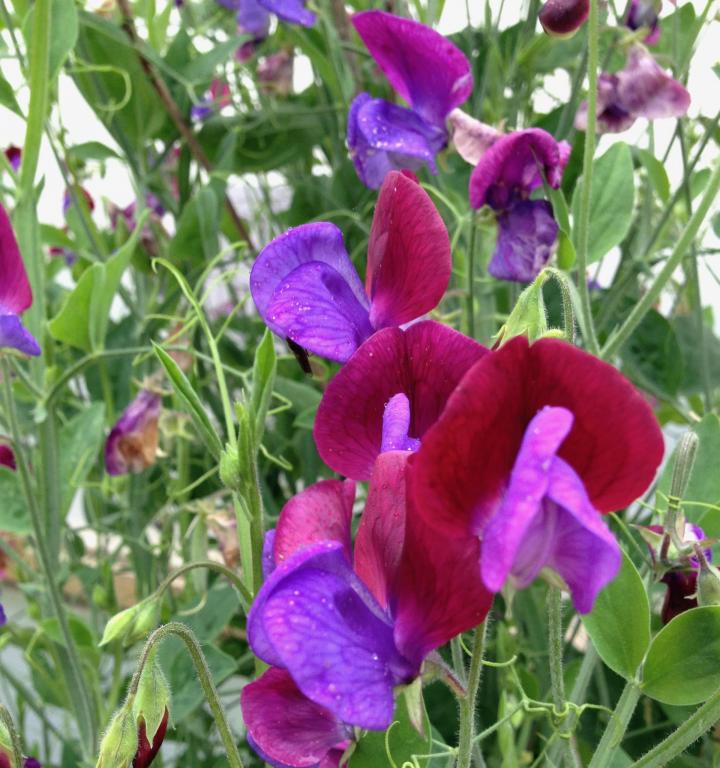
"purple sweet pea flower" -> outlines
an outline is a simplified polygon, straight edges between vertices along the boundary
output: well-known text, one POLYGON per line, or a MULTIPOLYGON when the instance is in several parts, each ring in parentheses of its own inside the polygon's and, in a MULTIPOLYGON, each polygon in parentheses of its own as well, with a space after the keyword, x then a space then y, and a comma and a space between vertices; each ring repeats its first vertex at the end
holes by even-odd
POLYGON ((530 200, 529 195, 543 184, 543 177, 552 188, 558 188, 571 149, 566 142, 558 142, 548 133, 538 127, 503 135, 482 155, 471 176, 469 193, 471 206, 476 209, 487 205, 497 213, 498 233, 495 251, 488 268, 489 273, 497 278, 522 282, 529 282, 535 279, 550 258, 558 230, 550 204, 542 200, 530 200))
POLYGON ((259 43, 267 37, 270 24, 270 13, 274 13, 283 21, 308 27, 313 26, 317 16, 305 7, 305 0, 216 0, 226 8, 236 11, 239 31, 251 35, 253 43, 259 43))
POLYGON ((659 14, 662 6, 662 0, 631 0, 630 8, 624 24, 631 29, 635 30, 646 27, 649 31, 643 42, 649 45, 655 44, 659 41, 660 35, 659 14))
POLYGON ((9 217, 3 206, 0 203, 0 348, 13 348, 27 355, 38 356, 41 352, 39 345, 31 333, 24 328, 19 316, 32 305, 32 291, 9 217))
POLYGON ((455 109, 449 114, 448 119, 452 128, 452 139, 455 149, 462 158, 474 167, 489 148, 502 137, 502 133, 496 129, 476 119, 459 109, 455 109))
POLYGON ((208 91, 200 102, 192 106, 191 111, 191 116, 194 120, 203 121, 231 104, 231 98, 228 83, 215 78, 212 82, 208 91))
MULTIPOLYGON (((631 49, 625 68, 615 74, 602 73, 598 80, 597 119, 597 129, 599 133, 617 133, 629 129, 640 116, 650 120, 668 117, 680 117, 686 114, 690 104, 690 95, 683 85, 668 74, 659 66, 652 55, 643 46, 637 45, 631 49)), ((575 126, 580 130, 587 130, 587 103, 583 101, 576 115, 575 126)))
POLYGON ((352 22, 369 51, 396 91, 411 107, 405 108, 363 93, 355 98, 349 110, 347 136, 348 146, 359 177, 369 188, 378 188, 389 170, 417 170, 427 163, 432 173, 436 173, 435 156, 448 143, 446 120, 451 111, 466 101, 472 91, 472 76, 469 62, 463 53, 441 35, 425 25, 381 11, 367 11, 352 15, 352 22))
POLYGON ((369 241, 365 289, 346 251, 340 230, 334 224, 323 222, 306 224, 288 231, 271 242, 257 257, 250 276, 250 289, 259 312, 269 329, 314 353, 341 362, 347 361, 356 349, 378 329, 406 324, 428 312, 438 304, 448 284, 451 270, 450 243, 445 225, 429 197, 416 181, 398 171, 387 175, 378 198, 369 241))
POLYGON ((10 145, 5 150, 5 155, 13 170, 17 173, 20 167, 22 156, 22 152, 21 148, 14 145, 10 145))
POLYGON ((162 400, 160 395, 143 388, 125 410, 111 431, 107 439, 105 449, 105 461, 106 471, 111 475, 118 475, 141 472, 155 463, 158 441, 158 424, 162 400))
POLYGON ((7 622, 7 618, 2 603, 0 603, 0 627, 4 626, 7 622))
MULTIPOLYGON (((407 508, 406 481, 409 453, 394 450, 378 457, 371 481, 366 507, 352 552, 349 544, 354 483, 326 480, 296 496, 280 515, 274 546, 277 567, 263 585, 248 615, 248 637, 255 654, 273 666, 286 670, 304 696, 333 714, 333 728, 340 723, 384 731, 394 712, 394 687, 415 679, 427 654, 459 633, 479 624, 490 608, 490 595, 481 584, 465 584, 467 569, 478 562, 478 543, 446 538, 416 524, 415 514, 407 508)), ((289 765, 314 765, 309 756, 307 763, 293 762, 269 748, 284 748, 288 756, 300 749, 275 728, 274 743, 259 743, 262 750, 289 765)), ((273 710, 268 708, 260 718, 272 727, 273 710)), ((344 731, 333 731, 333 737, 325 742, 325 749, 344 731)), ((252 736, 259 742, 257 724, 252 736)))
POLYGON ((42 768, 42 764, 34 757, 25 757, 23 764, 23 768, 42 768))
POLYGON ((587 20, 589 13, 589 0, 548 0, 538 14, 538 18, 545 32, 552 36, 564 38, 572 36, 587 20))

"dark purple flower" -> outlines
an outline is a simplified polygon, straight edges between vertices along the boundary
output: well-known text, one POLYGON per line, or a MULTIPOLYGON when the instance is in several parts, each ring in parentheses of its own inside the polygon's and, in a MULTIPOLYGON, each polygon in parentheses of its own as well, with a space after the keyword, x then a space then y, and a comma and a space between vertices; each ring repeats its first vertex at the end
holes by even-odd
POLYGON ((550 204, 542 200, 530 200, 529 195, 543 184, 543 178, 551 188, 558 188, 571 149, 566 142, 558 142, 548 133, 536 127, 502 136, 482 155, 471 176, 469 192, 471 206, 476 209, 488 205, 497 213, 498 233, 496 247, 488 269, 489 273, 497 278, 529 283, 538 275, 551 256, 558 228, 554 220, 550 204))
POLYGON ((438 304, 448 284, 451 270, 450 243, 445 225, 429 197, 417 182, 400 173, 393 172, 387 176, 378 198, 369 241, 365 289, 346 251, 341 232, 335 225, 326 222, 310 223, 290 230, 272 241, 257 257, 250 276, 250 288, 260 315, 271 330, 312 352, 340 362, 346 362, 356 349, 377 330, 405 324, 427 313, 438 304))
POLYGON ((23 326, 19 316, 32 305, 32 291, 9 217, 3 206, 0 203, 0 348, 13 348, 25 354, 35 356, 40 354, 41 350, 35 338, 23 326))
POLYGON ((4 626, 7 622, 7 618, 2 603, 0 603, 0 627, 4 626))
POLYGON ((169 718, 169 712, 166 706, 163 717, 157 730, 152 738, 152 744, 148 739, 145 720, 141 717, 139 718, 138 737, 138 748, 132 764, 132 768, 148 768, 152 763, 160 750, 166 734, 169 718))
POLYGON ((34 757, 25 757, 23 763, 23 768, 42 768, 42 764, 34 757))
POLYGON ((118 475, 141 472, 155 463, 158 441, 158 424, 162 400, 160 395, 143 388, 137 396, 128 406, 112 429, 107 439, 105 449, 105 461, 106 471, 111 475, 118 475))
POLYGON ((570 37, 585 23, 589 14, 589 0, 548 0, 538 14, 538 18, 545 32, 550 35, 558 37, 570 37))
POLYGON ((21 148, 14 145, 10 145, 5 150, 5 154, 8 161, 14 171, 18 172, 20 167, 22 156, 22 152, 21 148))
POLYGON ((526 337, 516 337, 474 364, 455 391, 437 422, 425 433, 422 449, 411 460, 411 494, 419 518, 445 535, 481 540, 480 566, 466 573, 468 583, 477 578, 486 588, 497 592, 507 580, 522 588, 547 566, 560 574, 568 586, 578 612, 589 612, 598 593, 615 575, 620 564, 620 550, 599 513, 622 508, 640 496, 652 480, 663 455, 663 436, 649 406, 626 379, 609 365, 559 339, 542 339, 529 346, 526 337))
POLYGON ((441 35, 425 25, 378 10, 353 14, 352 22, 369 51, 396 91, 410 105, 409 109, 363 93, 354 99, 348 117, 348 146, 359 177, 370 188, 378 188, 389 170, 418 170, 424 163, 436 174, 435 155, 448 143, 446 120, 451 111, 466 101, 472 91, 472 76, 469 62, 463 53, 441 35))
POLYGON ((16 463, 14 453, 10 445, 0 442, 0 466, 4 466, 12 470, 16 470, 16 463))
MULTIPOLYGON (((616 133, 629 129, 639 116, 651 120, 667 117, 679 117, 685 115, 690 105, 690 95, 683 85, 668 74, 659 66, 652 55, 643 46, 637 45, 631 49, 625 68, 615 74, 602 73, 598 80, 597 117, 597 129, 599 133, 616 133)), ((587 130, 587 102, 583 102, 576 115, 575 126, 580 130, 587 130)))
POLYGON ((660 37, 659 15, 662 5, 662 0, 631 0, 630 7, 625 22, 626 26, 633 30, 644 28, 649 29, 648 34, 644 39, 644 43, 650 45, 657 43, 660 37))
MULTIPOLYGON (((416 516, 406 508, 406 473, 410 453, 394 451, 383 454, 377 459, 353 554, 348 552, 353 483, 325 480, 323 502, 319 507, 311 496, 301 492, 281 514, 275 540, 276 568, 260 590, 248 616, 248 636, 254 653, 271 665, 286 670, 306 698, 330 711, 339 722, 382 731, 390 724, 394 708, 394 687, 414 680, 426 655, 459 633, 477 625, 486 615, 491 600, 482 584, 465 584, 467 569, 478 560, 477 542, 464 542, 447 538, 416 524, 416 516)), ((264 751, 272 754, 266 744, 259 744, 264 751)), ((279 758, 291 766, 299 764, 279 758)))

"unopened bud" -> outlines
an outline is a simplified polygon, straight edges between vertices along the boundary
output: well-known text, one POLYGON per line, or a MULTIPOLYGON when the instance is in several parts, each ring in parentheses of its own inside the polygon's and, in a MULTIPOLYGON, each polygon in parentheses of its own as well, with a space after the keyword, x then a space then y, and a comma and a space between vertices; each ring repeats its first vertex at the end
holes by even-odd
POLYGON ((221 481, 226 487, 232 490, 239 490, 241 486, 241 477, 239 457, 237 447, 228 445, 222 454, 220 460, 219 473, 221 481))
POLYGON ((159 615, 159 599, 153 595, 138 604, 120 612, 111 618, 107 624, 100 645, 102 646, 117 640, 121 641, 127 646, 145 638, 157 626, 159 615))
POLYGON ((136 619, 132 628, 132 634, 127 642, 133 642, 143 639, 156 628, 159 620, 159 612, 160 606, 158 600, 152 596, 142 602, 137 607, 137 614, 136 619))
POLYGON ((697 601, 699 606, 715 606, 720 605, 720 571, 715 567, 708 563, 705 553, 700 544, 695 544, 695 551, 700 567, 697 579, 697 601))
POLYGON ((134 768, 147 768, 152 762, 161 747, 167 728, 169 716, 170 690, 164 675, 157 662, 153 659, 148 659, 142 674, 133 706, 133 710, 138 728, 138 750, 133 763, 134 768))
POLYGON ((0 720, 0 768, 11 768, 13 751, 11 738, 3 722, 0 720))
POLYGON ((548 333, 546 314, 542 291, 542 287, 550 275, 547 271, 543 271, 538 276, 528 287, 523 290, 518 299, 506 322, 497 335, 498 347, 516 336, 525 335, 531 343, 548 333))
POLYGON ((699 441, 697 434, 691 431, 684 433, 677 449, 671 484, 670 495, 673 499, 677 499, 682 500, 685 493, 691 476, 699 441))
POLYGON ((568 37, 573 35, 587 19, 589 14, 589 0, 548 0, 540 11, 538 18, 545 32, 549 35, 557 37, 568 37))
POLYGON ((138 734, 136 722, 131 709, 125 705, 113 718, 101 742, 99 757, 95 768, 130 768, 138 750, 138 734))
POLYGON ((101 646, 105 645, 115 640, 125 640, 131 630, 137 615, 138 606, 134 606, 124 610, 113 616, 107 623, 101 640, 99 644, 101 646))

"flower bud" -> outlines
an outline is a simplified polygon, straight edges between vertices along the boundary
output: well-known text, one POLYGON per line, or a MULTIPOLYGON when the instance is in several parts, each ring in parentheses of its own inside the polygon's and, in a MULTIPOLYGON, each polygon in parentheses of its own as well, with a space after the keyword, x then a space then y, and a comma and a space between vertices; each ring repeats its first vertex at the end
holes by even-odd
POLYGON ((144 638, 157 627, 159 619, 159 613, 160 605, 158 600, 153 597, 150 597, 139 604, 135 621, 132 628, 132 633, 128 642, 134 642, 144 638))
POLYGON ((589 0, 548 0, 540 11, 538 18, 545 32, 549 35, 557 37, 568 37, 573 35, 587 19, 589 14, 589 0))
POLYGON ((101 646, 106 645, 115 640, 121 640, 125 641, 133 627, 137 614, 138 606, 133 606, 114 615, 107 623, 102 637, 99 644, 101 646))
POLYGON ((136 722, 131 709, 126 706, 114 716, 101 742, 99 757, 95 768, 130 768, 138 751, 138 735, 136 722))
POLYGON ((228 488, 232 490, 238 490, 241 486, 241 478, 239 456, 237 446, 233 446, 227 445, 221 456, 220 460, 219 473, 221 482, 228 488))
POLYGON ((133 764, 133 768, 146 768, 151 764, 158 752, 164 739, 168 724, 170 695, 169 687, 160 667, 154 659, 150 659, 146 662, 133 705, 133 712, 136 719, 138 730, 138 749, 133 764))
POLYGON ((111 618, 107 624, 100 645, 105 645, 116 640, 121 640, 126 646, 145 638, 157 625, 159 616, 159 600, 153 595, 138 604, 120 612, 111 618))
POLYGON ((12 761, 13 751, 11 738, 3 722, 0 720, 0 768, 12 768, 12 761))
POLYGON ((715 567, 709 564, 704 551, 700 544, 695 544, 695 550, 699 565, 699 572, 697 576, 697 602, 699 606, 713 606, 720 605, 720 571, 715 567))

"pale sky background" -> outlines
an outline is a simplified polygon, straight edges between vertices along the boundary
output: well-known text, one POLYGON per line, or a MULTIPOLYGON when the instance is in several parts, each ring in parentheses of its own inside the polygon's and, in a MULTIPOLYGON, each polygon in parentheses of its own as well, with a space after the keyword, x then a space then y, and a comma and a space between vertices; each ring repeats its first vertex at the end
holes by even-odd
MULTIPOLYGON (((690 116, 713 116, 720 107, 720 81, 710 68, 718 62, 718 42, 720 38, 720 24, 717 20, 705 25, 690 71, 689 87, 692 97, 690 116)), ((114 142, 80 94, 69 77, 61 73, 59 85, 60 114, 69 146, 95 139, 115 148, 114 142)), ((64 183, 46 141, 41 150, 40 169, 45 178, 45 187, 39 203, 39 214, 43 222, 63 226, 62 203, 64 183)), ((106 163, 105 176, 95 174, 85 185, 96 200, 108 199, 119 205, 126 205, 136 198, 124 163, 111 160, 106 163)), ((460 30, 467 25, 466 0, 447 0, 438 30, 446 34, 460 30)), ((16 116, 0 106, 0 149, 12 143, 22 145, 25 124, 16 116)), ((619 135, 601 137, 597 154, 602 154, 612 142, 619 140, 645 147, 647 122, 639 119, 632 129, 619 135)), ((720 287, 706 268, 702 267, 701 278, 704 303, 714 305, 716 312, 716 326, 720 329, 720 287)), ((22 85, 16 62, 4 60, 2 64, 3 73, 12 84, 20 88, 17 97, 22 107, 27 108, 28 90, 22 85)), ((674 119, 655 120, 655 132, 658 154, 662 153, 674 130, 674 119)), ((514 0, 504 3, 501 27, 513 24, 522 16, 525 3, 514 0)), ((297 57, 294 88, 301 90, 311 82, 312 78, 308 60, 304 57, 297 57)), ((682 177, 682 165, 678 146, 671 153, 666 167, 672 185, 676 186, 682 177)), ((569 93, 569 80, 563 71, 548 80, 549 89, 560 98, 569 93)), ((601 283, 609 282, 616 267, 618 255, 610 254, 604 261, 601 273, 601 283)), ((472 24, 481 24, 484 16, 485 1, 469 0, 472 24)), ((252 202, 246 184, 244 189, 233 190, 242 214, 252 202)), ((720 240, 706 227, 701 240, 709 245, 720 247, 720 240)), ((539 109, 552 108, 552 101, 544 94, 537 94, 539 109)), ((703 164, 707 165, 718 156, 717 148, 712 145, 703 164)), ((94 215, 101 223, 107 220, 100 204, 94 215)), ((501 4, 500 0, 487 0, 496 15, 501 4)), ((706 0, 689 0, 700 13, 706 0)), ((720 273, 720 256, 713 256, 711 262, 717 265, 716 273, 720 273)), ((671 2, 664 0, 665 12, 671 10, 671 2)))

